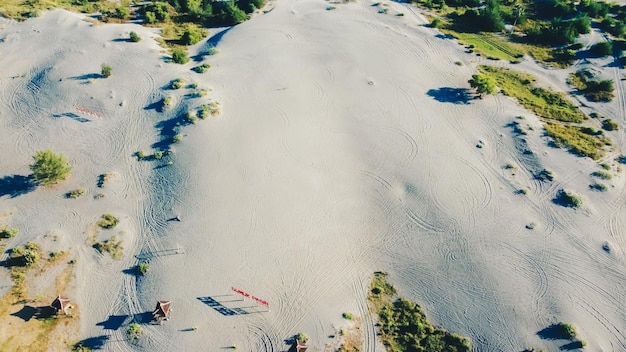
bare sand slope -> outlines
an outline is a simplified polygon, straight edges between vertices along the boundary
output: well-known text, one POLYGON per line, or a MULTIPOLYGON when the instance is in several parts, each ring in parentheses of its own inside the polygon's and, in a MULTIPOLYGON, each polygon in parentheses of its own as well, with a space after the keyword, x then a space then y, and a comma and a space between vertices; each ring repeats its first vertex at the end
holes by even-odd
MULTIPOLYGON (((62 189, 85 185, 94 193, 96 175, 111 170, 118 175, 104 199, 65 200, 58 189, 39 189, 13 198, 4 193, 0 211, 13 213, 11 222, 33 236, 56 230, 81 254, 76 296, 80 297, 85 337, 108 336, 105 350, 188 351, 215 350, 236 344, 241 351, 286 351, 285 340, 301 330, 310 335, 311 351, 326 351, 338 341, 328 336, 351 324, 340 316, 347 311, 363 318, 364 351, 381 351, 366 305, 368 279, 374 270, 388 271, 400 294, 421 303, 434 323, 471 338, 476 351, 515 351, 531 346, 555 351, 569 341, 542 339, 536 333, 561 320, 573 323, 591 350, 625 351, 626 237, 623 229, 625 177, 609 157, 614 177, 606 194, 587 191, 598 163, 547 147, 538 119, 504 96, 468 99, 465 89, 479 59, 466 53, 455 42, 424 26, 425 20, 411 7, 389 1, 387 14, 377 13, 384 6, 366 2, 336 5, 333 11, 321 0, 270 2, 267 12, 220 35, 219 54, 205 58, 213 66, 205 76, 189 73, 193 63, 181 66, 162 64, 156 48, 148 39, 139 45, 111 41, 128 29, 147 31, 139 27, 111 26, 89 28, 74 15, 58 11, 20 25, 6 24, 7 39, 41 25, 41 34, 28 33, 29 40, 17 44, 5 39, 1 61, 24 79, 1 78, 2 127, 11 131, 2 146, 16 151, 1 162, 3 175, 25 175, 31 153, 49 145, 72 158, 76 170, 62 189), (176 117, 203 102, 161 89, 169 80, 180 76, 214 88, 208 99, 218 99, 223 107, 222 116, 180 129, 172 125, 176 117), (88 227, 104 211, 122 215, 126 257, 118 262, 98 257, 83 241, 88 227), (144 337, 130 345, 114 323, 150 311, 157 299, 173 300, 173 318, 162 326, 144 325, 144 337), (73 60, 66 66, 38 41, 31 50, 49 52, 27 61, 16 51, 53 29, 65 33, 80 25, 86 38, 73 45, 59 44, 73 60), (172 167, 149 169, 157 164, 137 163, 130 155, 180 130, 184 142, 175 145, 172 167), (74 103, 105 113, 108 117, 86 123, 50 116, 67 112, 74 103), (552 201, 560 187, 582 194, 585 204, 579 211, 562 207, 552 201), (111 62, 114 76, 85 86, 68 78, 98 71, 101 60, 111 62), (150 261, 151 273, 138 281, 120 271, 136 263, 135 254, 150 261), (176 107, 163 113, 143 108, 169 94, 176 94, 176 107), (231 292, 233 286, 270 302, 271 312, 231 292), (534 174, 545 168, 555 171, 554 183, 536 181, 534 174), (515 136, 510 125, 517 115, 528 116, 519 122, 529 135, 515 136), (610 254, 601 248, 604 242, 610 242, 610 254), (183 221, 166 221, 177 214, 183 221)), ((559 76, 547 75, 544 84, 559 87, 559 76)), ((520 67, 540 74, 543 70, 526 61, 520 67)), ((623 148, 622 132, 611 132, 613 139, 623 148)), ((621 98, 606 111, 620 111, 621 98)))

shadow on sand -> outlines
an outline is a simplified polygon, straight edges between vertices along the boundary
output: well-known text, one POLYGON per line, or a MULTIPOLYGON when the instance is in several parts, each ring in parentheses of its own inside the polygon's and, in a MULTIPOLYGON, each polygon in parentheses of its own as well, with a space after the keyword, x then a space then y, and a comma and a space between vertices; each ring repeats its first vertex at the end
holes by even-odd
POLYGON ((43 320, 52 318, 56 316, 56 311, 53 307, 49 306, 42 306, 36 307, 25 305, 22 309, 10 315, 18 317, 26 322, 32 319, 43 320))
POLYGON ((115 331, 119 329, 126 321, 129 317, 128 315, 110 315, 108 319, 106 321, 100 322, 95 325, 100 326, 101 326, 106 330, 111 330, 115 331))
POLYGON ((462 104, 469 104, 473 98, 469 89, 463 88, 459 88, 444 87, 437 89, 430 89, 426 94, 439 102, 445 103, 462 104))
POLYGON ((7 194, 10 198, 14 198, 19 196, 33 191, 36 189, 37 185, 34 181, 30 176, 16 175, 11 175, 0 178, 0 197, 7 196, 7 194))

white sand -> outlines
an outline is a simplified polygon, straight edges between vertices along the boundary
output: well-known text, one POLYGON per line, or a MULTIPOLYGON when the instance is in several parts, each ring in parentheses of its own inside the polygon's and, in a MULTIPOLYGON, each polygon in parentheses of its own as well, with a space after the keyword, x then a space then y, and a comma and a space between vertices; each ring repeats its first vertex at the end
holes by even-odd
MULTIPOLYGON (((363 317, 364 351, 382 351, 366 306, 367 288, 372 271, 385 270, 401 295, 420 303, 433 323, 471 338, 476 351, 514 351, 533 346, 556 351, 566 340, 542 340, 536 333, 554 322, 573 322, 590 350, 626 351, 626 293, 624 173, 611 179, 606 194, 588 191, 597 163, 548 146, 537 118, 502 95, 463 103, 443 102, 454 89, 466 88, 477 63, 509 65, 477 58, 428 27, 416 8, 388 1, 389 14, 380 14, 371 1, 342 4, 330 12, 320 0, 278 1, 268 4, 270 11, 227 31, 218 45, 219 54, 204 59, 213 67, 203 76, 190 71, 194 61, 182 66, 163 62, 163 52, 152 39, 157 31, 133 25, 92 26, 77 15, 58 10, 24 23, 2 22, 0 50, 0 127, 3 133, 0 177, 29 174, 28 165, 35 151, 49 147, 68 156, 73 166, 72 178, 53 188, 41 188, 13 197, 0 186, 0 222, 22 230, 9 246, 36 239, 48 248, 70 249, 78 258, 76 283, 69 295, 79 303, 83 337, 110 336, 104 350, 186 351, 215 350, 235 344, 243 351, 286 351, 285 339, 302 330, 310 336, 312 352, 338 342, 328 336, 351 324, 340 316, 347 311, 363 317), (164 162, 138 162, 131 154, 161 140, 159 123, 169 121, 212 99, 222 102, 222 116, 179 129, 185 139, 164 162), (109 330, 100 325, 110 317, 150 312, 158 298, 173 300, 173 318, 161 326, 144 325, 144 336, 134 345, 125 340, 124 328, 109 330), (96 253, 86 241, 101 213, 112 213, 122 218, 118 229, 98 232, 100 240, 115 234, 124 241, 125 255, 119 262, 96 253), (171 91, 163 88, 178 76, 214 89, 206 98, 184 98, 190 90, 171 91), (559 188, 571 189, 584 197, 584 208, 574 211, 551 202, 559 188), (150 257, 151 272, 139 281, 121 271, 137 264, 136 255, 150 257), (197 299, 207 297, 254 314, 225 316, 197 299), (229 291, 232 285, 270 302, 269 313, 229 291), (520 125, 533 127, 523 144, 507 125, 518 115, 528 116, 520 125), (112 77, 87 81, 71 78, 99 72, 102 61, 114 67, 112 77), (176 106, 163 112, 144 108, 168 95, 175 96, 176 106), (551 184, 535 180, 532 175, 545 167, 557 176, 551 184), (76 200, 63 199, 65 191, 85 187, 89 194, 76 200), (133 29, 145 39, 138 43, 115 41, 133 29), (78 113, 76 105, 104 114, 101 120, 78 113), (102 191, 96 185, 99 173, 114 173, 102 191), (75 113, 89 122, 53 115, 75 113), (60 235, 57 243, 41 237, 48 233, 60 235), (172 167, 154 168, 168 160, 175 162, 172 167), (611 244, 611 254, 601 249, 605 240, 611 244), (516 166, 513 171, 502 168, 508 162, 516 166), (525 196, 514 193, 521 188, 529 190, 525 196), (166 221, 179 214, 183 222, 166 221), (100 191, 107 197, 93 200, 100 191)), ((565 89, 566 71, 548 72, 528 59, 516 67, 542 76, 540 84, 565 89)), ((623 83, 618 80, 618 100, 596 106, 600 112, 624 123, 623 83)), ((617 154, 624 149, 623 131, 608 133, 616 143, 617 154)), ((619 78, 619 70, 608 67, 602 74, 619 78)), ((3 290, 9 289, 8 275, 3 274, 3 290)), ((207 50, 200 43, 191 52, 207 50)))

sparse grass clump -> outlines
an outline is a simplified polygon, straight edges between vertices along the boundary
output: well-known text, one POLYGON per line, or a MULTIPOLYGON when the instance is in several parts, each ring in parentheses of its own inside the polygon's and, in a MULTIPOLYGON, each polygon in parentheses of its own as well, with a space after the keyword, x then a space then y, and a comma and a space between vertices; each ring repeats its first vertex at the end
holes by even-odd
POLYGON ((170 96, 166 97, 165 97, 163 101, 163 106, 165 107, 169 106, 173 102, 173 98, 170 96))
POLYGON ((153 155, 156 160, 161 160, 163 157, 164 153, 161 151, 155 151, 153 155))
POLYGON ((170 88, 176 90, 184 87, 184 80, 181 78, 177 78, 170 83, 170 88))
POLYGON ((150 265, 146 262, 140 262, 136 267, 136 272, 139 273, 137 274, 142 276, 144 275, 149 271, 150 267, 150 265))
POLYGON ((207 54, 208 55, 210 56, 215 55, 219 53, 219 50, 217 49, 218 48, 212 47, 208 49, 207 54))
POLYGON ((190 110, 186 112, 185 117, 185 121, 190 124, 194 124, 198 121, 198 117, 196 115, 194 111, 190 110))
POLYGON ((100 188, 103 188, 108 180, 109 180, 110 174, 108 173, 104 173, 98 176, 98 182, 97 186, 100 188))
POLYGON ((577 333, 575 328, 571 323, 559 322, 556 326, 557 330, 561 337, 569 339, 572 339, 576 337, 577 333))
POLYGON ((6 227, 1 228, 0 231, 0 238, 5 239, 12 238, 16 236, 18 234, 19 230, 14 228, 9 228, 5 226, 6 227))
POLYGON ((611 143, 606 137, 599 136, 593 129, 578 126, 553 123, 546 123, 544 127, 548 136, 553 138, 556 146, 568 148, 572 152, 578 155, 590 157, 595 160, 599 159, 603 154, 602 148, 611 143))
POLYGON ((172 142, 175 143, 180 143, 182 141, 183 137, 183 135, 181 134, 177 134, 172 137, 172 142))
POLYGON ((221 113, 220 106, 218 102, 211 102, 213 103, 206 104, 201 106, 199 110, 199 116, 201 119, 205 119, 209 117, 209 116, 213 116, 213 117, 218 115, 221 113))
POLYGON ((9 260, 10 266, 29 267, 37 263, 40 258, 40 249, 38 245, 32 242, 26 244, 22 247, 15 247, 11 249, 9 256, 9 260))
POLYGON ((581 207, 583 203, 582 198, 578 195, 571 192, 568 192, 562 189, 557 192, 557 195, 555 199, 556 203, 560 204, 566 207, 577 208, 581 207))
POLYGON ((128 336, 131 341, 134 340, 138 339, 141 335, 142 334, 142 330, 141 326, 137 323, 133 323, 129 324, 126 331, 128 336))
MULTIPOLYGON (((508 61, 512 63, 519 63, 521 58, 524 56, 524 51, 523 47, 507 41, 493 33, 482 32, 476 33, 456 32, 444 29, 443 32, 456 38, 462 44, 472 48, 469 49, 479 54, 484 57, 496 60, 500 59, 508 61)), ((435 28, 443 26, 442 21, 436 18, 431 22, 431 26, 435 28)))
POLYGON ((308 335, 302 332, 299 332, 295 337, 295 339, 303 343, 307 343, 309 340, 309 339, 308 335))
POLYGON ((595 171, 591 173, 591 176, 599 178, 604 180, 608 180, 612 179, 612 175, 609 173, 605 171, 595 171))
POLYGON ((144 160, 147 156, 144 150, 140 150, 136 152, 135 155, 136 156, 138 160, 144 160))
POLYGON ((122 257, 123 253, 122 241, 120 240, 118 241, 115 236, 103 241, 97 242, 93 244, 93 248, 94 248, 103 254, 105 253, 109 253, 113 259, 119 259, 122 257))
POLYGON ((76 199, 77 198, 86 194, 86 190, 83 188, 79 188, 66 193, 66 198, 76 199))
POLYGON ((547 169, 543 169, 535 175, 535 178, 541 181, 547 181, 549 182, 554 180, 554 175, 552 171, 547 169))
POLYGON ((111 66, 105 63, 104 62, 101 66, 101 75, 103 78, 107 78, 111 76, 112 72, 112 70, 111 66))
POLYGON ((607 102, 612 100, 614 96, 613 92, 615 88, 612 80, 593 80, 594 76, 589 70, 580 70, 570 74, 568 80, 571 85, 578 89, 588 100, 596 102, 602 101, 607 102))
POLYGON ((98 220, 96 224, 102 228, 107 229, 111 229, 118 225, 119 221, 119 219, 114 216, 110 214, 103 214, 100 220, 98 220))
POLYGON ((136 33, 137 32, 131 31, 129 35, 129 38, 131 42, 137 42, 141 41, 141 37, 136 33))
POLYGON ((343 318, 349 320, 353 320, 354 318, 352 314, 348 312, 344 312, 342 315, 343 318))
POLYGON ((172 61, 175 63, 180 64, 184 64, 190 61, 186 50, 182 48, 177 48, 172 51, 172 61))
POLYGON ((594 183, 590 185, 589 184, 589 188, 594 191, 603 192, 604 192, 607 190, 607 186, 601 183, 594 183))

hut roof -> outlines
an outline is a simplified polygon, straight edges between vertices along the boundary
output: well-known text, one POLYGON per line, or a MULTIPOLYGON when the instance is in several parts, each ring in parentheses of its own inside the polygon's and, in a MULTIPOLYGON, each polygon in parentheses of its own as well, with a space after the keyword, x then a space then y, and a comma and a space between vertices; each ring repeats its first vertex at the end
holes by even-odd
POLYGON ((307 346, 305 342, 299 341, 301 340, 296 339, 296 351, 299 352, 304 352, 306 351, 308 346, 307 346))
POLYGON ((153 316, 156 318, 166 318, 169 316, 171 308, 170 309, 171 303, 170 301, 158 301, 156 305, 155 309, 153 312, 153 316))
POLYGON ((68 308, 70 307, 70 300, 69 298, 65 298, 59 295, 51 304, 52 307, 58 310, 62 310, 64 311, 68 308))

